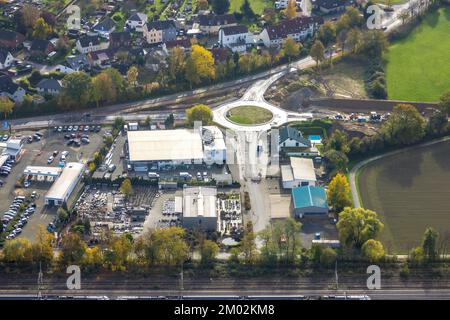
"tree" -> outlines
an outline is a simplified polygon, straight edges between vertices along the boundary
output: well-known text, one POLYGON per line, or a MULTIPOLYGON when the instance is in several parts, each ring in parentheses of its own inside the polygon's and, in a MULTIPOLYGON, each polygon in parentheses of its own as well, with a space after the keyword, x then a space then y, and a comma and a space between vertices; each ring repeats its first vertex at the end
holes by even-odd
POLYGON ((448 118, 447 113, 442 112, 444 111, 439 110, 431 116, 430 117, 428 121, 427 128, 427 133, 430 135, 439 135, 443 134, 447 132, 449 127, 448 122, 448 118))
POLYGON ((138 74, 139 74, 138 70, 136 66, 131 66, 127 72, 127 76, 128 84, 133 87, 136 86, 137 82, 138 74))
POLYGON ((82 107, 87 105, 91 96, 92 82, 90 76, 84 72, 76 72, 65 75, 62 81, 64 89, 63 90, 61 96, 60 104, 64 105, 70 108, 73 107, 82 107))
POLYGON ((296 0, 289 0, 287 6, 284 10, 283 12, 287 19, 290 20, 296 17, 297 15, 297 5, 296 0))
POLYGON ((68 233, 63 236, 61 243, 61 249, 59 257, 59 261, 64 265, 77 264, 81 264, 83 261, 84 255, 86 251, 87 246, 81 238, 79 234, 75 233, 68 233))
POLYGON ((317 36, 324 46, 327 47, 335 41, 336 37, 336 27, 334 23, 329 21, 325 23, 320 27, 320 28, 317 36))
POLYGON ((197 11, 201 10, 207 10, 209 5, 208 2, 208 0, 195 0, 195 5, 194 9, 196 13, 197 11))
POLYGON ((197 45, 193 45, 190 56, 186 61, 185 72, 185 78, 189 81, 191 88, 193 84, 198 84, 204 81, 209 81, 215 79, 215 68, 214 59, 211 52, 201 46, 197 45))
POLYGON ((332 266, 335 262, 337 257, 337 253, 331 248, 323 246, 324 245, 313 244, 313 245, 310 250, 310 256, 314 263, 321 266, 328 267, 332 266))
POLYGON ((353 248, 359 249, 367 240, 376 238, 378 234, 383 230, 384 225, 378 218, 377 214, 373 211, 361 208, 352 208, 346 207, 339 215, 339 220, 336 226, 338 230, 341 243, 350 248, 355 247, 353 248))
POLYGON ((41 39, 46 39, 48 35, 52 32, 51 27, 47 24, 43 18, 39 18, 40 19, 37 19, 35 25, 34 23, 34 28, 33 37, 41 39))
POLYGON ((40 13, 39 9, 36 6, 28 4, 25 4, 22 9, 22 17, 24 25, 28 28, 32 28, 35 24, 38 19, 39 19, 40 13))
POLYGON ((172 113, 165 119, 164 123, 166 128, 173 128, 174 126, 175 119, 173 113, 172 113))
POLYGON ((288 58, 289 64, 291 61, 291 59, 297 57, 300 53, 302 46, 301 44, 296 42, 295 40, 290 37, 289 37, 284 41, 282 49, 283 48, 285 54, 288 58))
POLYGON ((214 12, 219 15, 227 13, 229 9, 230 5, 230 4, 229 0, 209 0, 209 2, 214 12))
POLYGON ((181 81, 184 75, 186 63, 185 59, 185 55, 183 49, 179 47, 173 47, 175 48, 171 49, 169 54, 168 61, 168 73, 171 80, 175 81, 175 83, 177 83, 181 81))
POLYGON ((406 145, 414 143, 421 140, 425 134, 425 120, 414 106, 407 104, 400 104, 395 106, 388 120, 382 125, 382 132, 390 143, 394 145, 406 145))
POLYGON ((256 236, 253 230, 253 225, 251 221, 249 221, 246 225, 243 238, 242 238, 241 242, 241 246, 240 248, 242 253, 244 257, 244 260, 246 264, 252 264, 256 262, 257 251, 256 250, 256 236))
POLYGON ((327 166, 330 171, 345 172, 347 171, 347 166, 349 162, 349 160, 346 154, 340 151, 334 150, 335 149, 331 149, 326 151, 325 150, 324 156, 327 160, 327 166))
POLYGON ((317 40, 316 40, 312 46, 310 50, 310 55, 316 62, 316 66, 318 66, 320 62, 324 60, 324 53, 325 49, 321 41, 317 40))
POLYGON ((143 235, 143 240, 142 249, 145 260, 148 264, 156 264, 172 266, 181 264, 189 257, 189 247, 184 239, 185 233, 185 229, 178 227, 171 227, 157 230, 151 230, 143 235))
POLYGON ((363 245, 361 250, 362 252, 363 257, 367 258, 370 262, 375 263, 379 261, 384 257, 385 253, 384 248, 381 242, 373 239, 368 239, 363 245))
POLYGON ((30 263, 33 261, 32 246, 29 240, 22 238, 18 238, 6 242, 3 248, 3 261, 10 263, 30 263))
POLYGON ((1 97, 0 98, 0 112, 4 114, 5 120, 7 116, 7 115, 13 112, 14 104, 8 97, 3 96, 1 97))
POLYGON ((342 152, 346 154, 350 151, 347 135, 342 131, 338 129, 332 133, 332 134, 326 142, 325 149, 327 150, 331 150, 331 149, 342 152))
POLYGON ((329 185, 327 193, 327 200, 329 204, 333 207, 334 212, 338 213, 342 211, 345 207, 349 207, 352 203, 349 195, 350 191, 350 187, 348 182, 346 176, 338 173, 332 180, 329 185))
POLYGON ((414 248, 409 252, 409 260, 413 263, 417 264, 421 264, 425 259, 425 256, 423 247, 419 247, 421 246, 414 248))
POLYGON ((358 9, 354 7, 348 6, 350 7, 347 7, 345 14, 348 18, 349 22, 349 27, 361 27, 364 22, 364 17, 363 17, 358 9))
POLYGON ((398 14, 398 18, 401 19, 403 26, 408 19, 409 19, 410 15, 408 11, 409 10, 404 10, 402 11, 398 14))
POLYGON ((240 8, 242 14, 247 20, 251 21, 255 18, 255 14, 251 7, 249 0, 244 0, 240 8))
POLYGON ((38 227, 38 231, 35 242, 32 245, 33 256, 33 260, 37 262, 37 261, 42 262, 48 264, 52 262, 54 257, 54 253, 52 243, 54 239, 53 234, 49 233, 41 223, 38 227))
POLYGON ((361 45, 362 39, 362 35, 361 31, 355 28, 354 28, 350 30, 349 31, 346 38, 347 43, 352 50, 353 53, 357 53, 361 45))
POLYGON ((111 78, 109 73, 105 72, 101 72, 96 76, 92 79, 92 91, 91 89, 92 96, 92 100, 96 102, 97 106, 99 106, 99 102, 103 101, 110 102, 115 102, 117 98, 117 89, 113 82, 112 78, 111 78))
POLYGON ((124 119, 121 117, 117 117, 114 119, 113 128, 118 131, 119 131, 123 129, 125 125, 126 124, 124 119))
POLYGON ((361 52, 369 58, 374 58, 381 57, 383 53, 387 50, 389 45, 385 32, 378 30, 366 30, 362 35, 361 48, 361 52))
POLYGON ((438 255, 437 244, 438 236, 439 236, 437 231, 430 227, 425 230, 422 246, 424 254, 428 261, 432 261, 436 259, 438 255))
POLYGON ((203 104, 198 104, 186 110, 187 124, 192 127, 193 126, 195 121, 200 121, 204 127, 205 126, 210 125, 213 119, 213 114, 211 109, 207 106, 203 104))
POLYGON ((60 207, 57 211, 58 220, 63 223, 67 221, 69 217, 69 215, 67 211, 64 208, 60 207))
POLYGON ((127 198, 133 194, 133 189, 131 181, 129 178, 126 178, 121 184, 120 189, 119 187, 120 192, 124 194, 125 198, 129 199, 127 198))
POLYGON ((441 97, 439 101, 438 106, 441 110, 447 114, 450 114, 450 91, 445 93, 441 96, 441 97))
POLYGON ((128 234, 124 234, 120 236, 113 236, 108 242, 108 249, 105 259, 111 266, 113 270, 124 270, 129 259, 132 249, 132 237, 131 240, 128 234))
POLYGON ((93 246, 95 247, 90 247, 86 248, 85 255, 84 254, 83 264, 85 265, 97 267, 97 266, 101 266, 103 263, 104 258, 103 256, 102 249, 98 246, 93 246))
POLYGON ((202 264, 209 264, 214 261, 219 251, 219 246, 213 241, 209 240, 205 240, 201 243, 200 247, 201 261, 202 264))

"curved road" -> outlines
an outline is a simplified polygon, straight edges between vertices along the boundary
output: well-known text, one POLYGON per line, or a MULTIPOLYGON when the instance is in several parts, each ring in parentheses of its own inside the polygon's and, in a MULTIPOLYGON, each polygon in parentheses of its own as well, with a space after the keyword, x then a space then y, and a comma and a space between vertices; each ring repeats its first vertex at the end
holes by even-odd
POLYGON ((356 177, 357 172, 363 167, 368 164, 377 160, 394 155, 413 149, 425 147, 439 143, 445 142, 446 141, 450 141, 450 135, 442 138, 435 140, 408 147, 392 151, 379 155, 369 158, 358 163, 352 168, 349 174, 350 189, 352 194, 355 209, 356 208, 362 207, 357 186, 356 177))

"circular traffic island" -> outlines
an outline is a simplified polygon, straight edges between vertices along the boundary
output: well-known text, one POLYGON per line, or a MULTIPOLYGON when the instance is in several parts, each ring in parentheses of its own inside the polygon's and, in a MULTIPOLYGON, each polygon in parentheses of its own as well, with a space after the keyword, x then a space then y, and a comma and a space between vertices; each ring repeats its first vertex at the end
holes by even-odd
POLYGON ((264 124, 272 120, 273 116, 272 112, 264 108, 256 106, 248 105, 243 106, 239 106, 231 108, 227 112, 226 117, 230 122, 242 125, 257 125, 264 124))

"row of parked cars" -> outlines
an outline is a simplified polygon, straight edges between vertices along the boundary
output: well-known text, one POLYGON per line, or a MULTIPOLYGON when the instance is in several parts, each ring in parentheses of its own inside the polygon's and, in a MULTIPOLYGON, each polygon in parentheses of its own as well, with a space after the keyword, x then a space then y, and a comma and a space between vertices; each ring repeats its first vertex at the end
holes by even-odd
POLYGON ((101 126, 94 126, 84 125, 86 126, 80 125, 73 125, 75 126, 69 125, 71 126, 55 126, 53 130, 55 132, 78 132, 76 131, 83 132, 100 132, 101 128, 101 126))
POLYGON ((41 140, 43 136, 43 134, 39 132, 36 132, 36 133, 31 136, 31 135, 27 137, 26 138, 27 143, 31 144, 31 142, 32 144, 35 140, 36 142, 41 140))
MULTIPOLYGON (((13 227, 14 228, 9 235, 7 235, 6 239, 13 239, 17 236, 22 232, 22 228, 26 225, 30 216, 35 212, 36 208, 36 203, 31 203, 27 205, 25 210, 21 213, 20 218, 13 227)), ((5 212, 2 218, 1 222, 3 225, 3 229, 5 229, 11 221, 15 219, 24 203, 26 198, 23 196, 16 196, 13 201, 9 208, 9 210, 5 212)))
POLYGON ((11 159, 8 159, 0 168, 0 175, 3 176, 8 176, 11 172, 13 164, 14 166, 15 161, 11 159))
POLYGON ((90 142, 89 136, 88 134, 76 133, 77 134, 73 133, 71 134, 67 134, 63 137, 67 140, 68 140, 66 144, 69 146, 74 145, 72 146, 79 147, 83 144, 89 144, 90 142))

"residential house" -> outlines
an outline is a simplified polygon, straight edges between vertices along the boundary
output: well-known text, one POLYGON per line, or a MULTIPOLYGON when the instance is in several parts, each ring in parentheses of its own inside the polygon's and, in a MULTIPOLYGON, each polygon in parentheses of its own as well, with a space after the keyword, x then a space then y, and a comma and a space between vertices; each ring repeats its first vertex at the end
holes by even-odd
POLYGON ((129 31, 122 31, 120 32, 114 32, 110 34, 110 43, 109 48, 115 50, 122 48, 128 48, 130 47, 132 43, 132 39, 131 34, 129 31))
POLYGON ((219 32, 220 28, 232 26, 236 26, 237 22, 235 16, 232 14, 215 15, 217 14, 208 13, 210 14, 200 15, 196 16, 193 21, 193 29, 197 29, 194 26, 197 25, 199 30, 207 34, 216 34, 219 32))
POLYGON ((30 55, 33 57, 45 57, 55 50, 55 47, 51 41, 42 39, 34 39, 31 44, 29 51, 30 55))
POLYGON ((115 29, 116 25, 114 21, 109 17, 108 17, 97 24, 93 27, 93 31, 97 33, 100 37, 107 39, 109 39, 110 35, 115 29))
POLYGON ((325 14, 334 14, 345 11, 347 7, 352 5, 352 1, 346 0, 313 0, 312 3, 314 9, 319 11, 325 14))
POLYGON ((1 31, 0 29, 0 46, 3 47, 13 50, 18 48, 24 42, 25 38, 25 36, 17 32, 9 30, 2 29, 1 31))
POLYGON ((0 48, 0 70, 9 68, 12 64, 14 60, 14 58, 12 54, 7 50, 0 48))
POLYGON ((299 42, 313 36, 323 22, 323 18, 319 17, 299 17, 289 20, 285 20, 277 25, 265 27, 263 31, 259 35, 260 40, 265 46, 270 47, 277 47, 281 46, 286 39, 290 37, 299 42))
POLYGON ((26 93, 24 89, 22 88, 17 84, 7 75, 0 75, 0 96, 4 96, 8 97, 12 100, 17 103, 19 103, 23 102, 26 93))
POLYGON ((88 53, 87 56, 91 66, 101 67, 102 68, 109 67, 112 60, 113 60, 114 56, 113 52, 108 49, 104 49, 106 50, 102 50, 88 53))
POLYGON ((87 70, 91 67, 89 61, 85 53, 81 53, 75 56, 70 56, 66 58, 66 63, 72 70, 77 71, 87 70))
POLYGON ((93 52, 105 49, 108 47, 108 43, 101 43, 99 37, 97 36, 85 36, 80 38, 79 38, 76 43, 76 47, 79 52, 82 53, 87 54, 85 53, 93 52))
POLYGON ((304 186, 302 187, 297 187, 293 188, 291 192, 292 198, 292 207, 294 214, 296 218, 302 218, 305 216, 328 215, 328 209, 326 193, 325 188, 314 186, 304 186))
POLYGON ((144 27, 144 36, 148 44, 157 44, 169 41, 175 40, 177 35, 177 31, 175 23, 173 20, 165 20, 161 21, 155 21, 147 23, 144 27))
POLYGON ((148 20, 148 16, 144 13, 140 13, 138 12, 133 14, 127 19, 125 24, 128 29, 134 30, 138 32, 143 32, 144 30, 144 26, 147 22, 148 20))
POLYGON ((287 126, 282 128, 279 131, 279 144, 280 148, 287 147, 311 147, 311 141, 308 139, 303 137, 302 133, 298 130, 292 127, 287 126))
POLYGON ((59 95, 63 87, 62 86, 61 81, 54 79, 43 79, 37 84, 36 88, 39 94, 44 95, 59 95))
POLYGON ((235 26, 229 26, 220 28, 219 33, 219 44, 223 47, 229 48, 234 52, 245 52, 247 48, 247 45, 250 41, 250 35, 246 26, 242 25, 237 25, 235 26))
MULTIPOLYGON (((289 2, 289 0, 278 0, 274 2, 274 4, 276 9, 283 9, 287 8, 287 6, 289 2)), ((297 0, 296 3, 297 7, 300 7, 301 5, 301 0, 297 0)))
POLYGON ((167 50, 170 50, 176 47, 179 47, 186 51, 187 50, 191 48, 192 44, 191 45, 191 40, 188 38, 182 38, 184 39, 173 40, 164 42, 164 44, 167 50))

